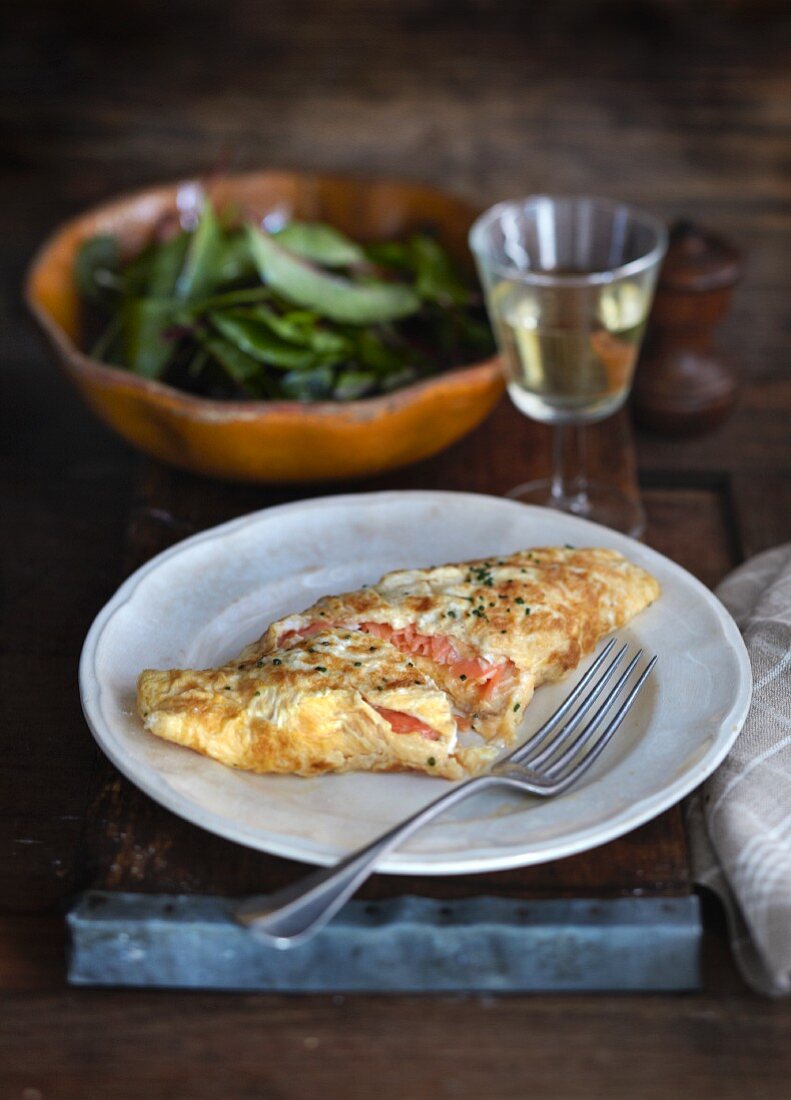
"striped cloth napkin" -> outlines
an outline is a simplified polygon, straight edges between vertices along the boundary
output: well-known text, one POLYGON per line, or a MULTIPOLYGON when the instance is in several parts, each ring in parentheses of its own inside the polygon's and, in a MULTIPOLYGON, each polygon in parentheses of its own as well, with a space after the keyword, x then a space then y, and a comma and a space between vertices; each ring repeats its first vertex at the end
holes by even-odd
POLYGON ((791 992, 791 542, 754 558, 728 576, 716 593, 729 610, 743 634, 750 657, 754 681, 754 695, 745 726, 727 759, 692 798, 688 809, 693 866, 697 881, 720 895, 727 912, 735 958, 747 982, 759 992, 777 997, 791 992))

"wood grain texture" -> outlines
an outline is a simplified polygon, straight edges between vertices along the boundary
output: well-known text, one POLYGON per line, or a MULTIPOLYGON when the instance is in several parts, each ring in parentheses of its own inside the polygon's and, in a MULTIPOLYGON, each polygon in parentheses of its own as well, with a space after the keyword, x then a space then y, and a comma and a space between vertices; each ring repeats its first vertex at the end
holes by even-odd
MULTIPOLYGON (((738 558, 791 537, 791 384, 788 379, 791 75, 788 4, 668 0, 461 0, 320 0, 120 2, 33 0, 14 9, 12 32, 0 37, 0 119, 6 163, 0 181, 0 359, 0 481, 4 559, 0 827, 0 1092, 13 1098, 308 1097, 421 1097, 601 1096, 782 1097, 788 1095, 790 1007, 749 996, 732 968, 716 908, 708 910, 706 993, 688 996, 461 998, 281 998, 70 991, 64 989, 59 907, 74 882, 94 875, 113 838, 73 868, 90 792, 121 798, 98 781, 101 768, 79 710, 75 681, 78 650, 87 625, 134 561, 121 561, 121 533, 132 516, 137 560, 200 526, 199 487, 205 486, 228 516, 288 497, 254 489, 224 501, 221 489, 197 481, 184 508, 178 480, 167 494, 154 471, 129 512, 135 459, 81 404, 34 337, 18 296, 22 272, 38 242, 62 219, 120 192, 226 163, 238 169, 277 166, 401 175, 449 187, 478 204, 537 189, 614 194, 673 218, 687 216, 730 238, 747 253, 746 275, 718 337, 735 364, 742 384, 735 412, 717 432, 689 441, 639 434, 637 456, 654 544, 711 584, 738 558)), ((521 418, 504 403, 487 424, 437 459, 358 488, 437 487, 501 493, 518 480, 527 438, 521 418)), ((186 835, 175 830, 170 862, 190 887, 186 835)), ((228 850, 208 847, 205 862, 222 865, 228 850)), ((631 865, 624 847, 612 865, 620 877, 631 865)), ((125 864, 149 872, 144 850, 125 864)), ((243 885, 238 867, 228 871, 228 889, 243 885)), ((582 890, 588 869, 580 864, 574 872, 582 890)))
POLYGON ((8 1096, 23 1097, 23 1088, 37 1088, 44 1097, 101 1097, 108 1100, 235 1097, 310 1100, 319 1095, 337 1100, 367 1100, 373 1087, 383 1100, 432 1100, 436 1097, 490 1097, 518 1100, 527 1092, 538 1097, 666 1100, 683 1094, 699 1100, 741 1100, 748 1093, 769 1100, 787 1097, 787 1075, 791 1066, 787 1042, 787 1014, 782 1005, 732 996, 558 997, 271 997, 259 995, 160 994, 81 990, 55 994, 43 992, 9 996, 0 1041, 8 1096))
MULTIPOLYGON (((732 505, 740 534, 742 550, 745 557, 764 551, 791 538, 791 476, 768 470, 756 477, 738 473, 731 481, 732 505)), ((787 416, 791 421, 791 412, 787 412, 787 416)))

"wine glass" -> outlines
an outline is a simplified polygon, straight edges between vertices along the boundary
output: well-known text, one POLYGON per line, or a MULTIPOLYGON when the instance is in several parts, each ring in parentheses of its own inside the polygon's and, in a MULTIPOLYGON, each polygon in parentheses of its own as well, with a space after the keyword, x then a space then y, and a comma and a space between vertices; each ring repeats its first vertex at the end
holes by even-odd
POLYGON ((598 198, 537 195, 497 204, 485 212, 471 228, 469 241, 478 267, 491 321, 506 368, 508 392, 516 407, 527 416, 554 426, 552 477, 518 485, 506 495, 516 499, 571 512, 638 537, 646 526, 641 503, 615 486, 588 480, 585 470, 584 426, 612 415, 628 397, 662 258, 667 246, 666 228, 658 218, 623 204, 598 198), (567 452, 575 456, 573 474, 566 469, 567 452))

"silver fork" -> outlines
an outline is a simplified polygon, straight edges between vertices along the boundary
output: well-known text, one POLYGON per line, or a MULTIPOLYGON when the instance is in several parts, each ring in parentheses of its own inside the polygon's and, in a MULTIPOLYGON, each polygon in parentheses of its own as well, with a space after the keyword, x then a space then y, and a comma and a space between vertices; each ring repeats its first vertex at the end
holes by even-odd
POLYGON ((629 647, 625 644, 596 679, 616 644, 612 639, 558 709, 527 741, 494 765, 490 771, 461 783, 335 866, 318 871, 272 895, 250 898, 236 910, 236 916, 259 940, 283 950, 302 943, 328 922, 374 870, 377 860, 444 811, 475 794, 498 785, 546 798, 557 796, 575 783, 600 755, 622 723, 658 660, 653 656, 615 712, 612 708, 625 691, 643 652, 639 650, 583 727, 579 729, 615 674, 629 647))

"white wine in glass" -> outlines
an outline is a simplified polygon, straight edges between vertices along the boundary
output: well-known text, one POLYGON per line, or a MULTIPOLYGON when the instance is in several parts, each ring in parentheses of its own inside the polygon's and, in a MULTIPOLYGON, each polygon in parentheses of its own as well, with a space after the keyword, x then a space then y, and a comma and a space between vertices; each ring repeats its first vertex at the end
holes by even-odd
POLYGON ((506 365, 509 393, 519 409, 532 418, 552 423, 566 420, 591 422, 608 416, 621 406, 628 395, 647 317, 651 297, 635 282, 600 289, 592 300, 589 291, 572 289, 548 302, 526 289, 503 280, 491 293, 492 307, 506 365))
POLYGON ((615 487, 588 482, 582 465, 570 479, 563 468, 565 424, 575 433, 578 455, 583 455, 581 427, 610 415, 623 405, 629 393, 666 241, 665 229, 658 220, 607 200, 539 197, 496 205, 475 223, 470 239, 484 286, 488 309, 505 365, 508 389, 512 402, 529 418, 556 425, 553 478, 518 486, 509 496, 570 511, 637 535, 645 524, 640 503, 627 497, 615 487))

